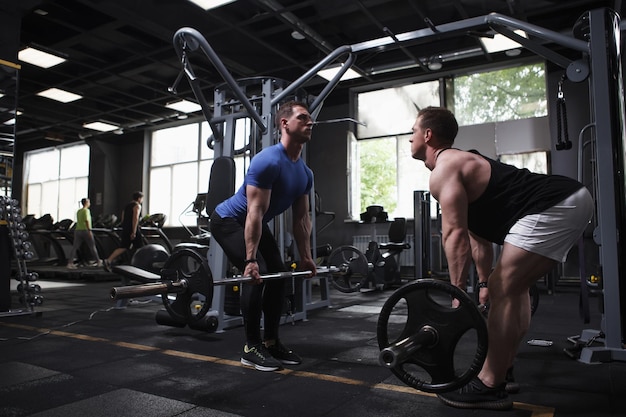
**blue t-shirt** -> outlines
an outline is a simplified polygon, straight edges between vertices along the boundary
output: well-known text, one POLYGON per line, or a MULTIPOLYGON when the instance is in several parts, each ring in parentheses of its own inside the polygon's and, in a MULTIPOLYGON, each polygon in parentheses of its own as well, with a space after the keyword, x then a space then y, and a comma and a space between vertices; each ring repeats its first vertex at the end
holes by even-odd
POLYGON ((263 150, 253 157, 249 167, 243 184, 233 196, 218 205, 214 210, 223 218, 229 217, 236 218, 243 226, 247 213, 247 205, 246 186, 251 185, 259 188, 271 190, 270 204, 262 220, 267 223, 275 217, 288 209, 298 198, 310 192, 313 182, 313 174, 301 158, 294 162, 288 156, 282 144, 278 143, 263 150))

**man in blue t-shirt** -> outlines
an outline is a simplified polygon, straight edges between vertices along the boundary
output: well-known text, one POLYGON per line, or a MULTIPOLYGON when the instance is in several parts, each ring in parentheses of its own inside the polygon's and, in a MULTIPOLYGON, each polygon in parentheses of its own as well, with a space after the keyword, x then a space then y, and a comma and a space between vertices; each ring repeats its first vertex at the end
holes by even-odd
POLYGON ((243 271, 243 275, 251 277, 255 280, 242 286, 241 305, 246 338, 240 363, 264 371, 274 371, 282 368, 282 364, 301 364, 301 358, 281 343, 278 332, 285 294, 285 283, 282 279, 262 281, 260 277, 261 273, 286 271, 284 260, 277 243, 267 223, 291 207, 293 220, 292 231, 299 252, 301 269, 316 272, 316 265, 311 256, 311 221, 309 213, 309 195, 313 182, 313 174, 301 158, 303 147, 311 138, 313 123, 305 103, 290 101, 280 106, 276 115, 276 126, 281 132, 280 142, 263 150, 252 158, 243 184, 233 196, 218 205, 210 217, 211 233, 232 264, 243 271), (261 337, 260 322, 264 313, 264 338, 261 337))

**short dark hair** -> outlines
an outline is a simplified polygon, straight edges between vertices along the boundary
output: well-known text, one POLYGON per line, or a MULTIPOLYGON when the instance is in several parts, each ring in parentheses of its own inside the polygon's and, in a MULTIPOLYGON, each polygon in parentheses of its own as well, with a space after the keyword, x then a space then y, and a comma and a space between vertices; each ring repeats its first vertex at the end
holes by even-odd
POLYGON ((453 113, 448 108, 429 106, 418 111, 418 118, 420 118, 420 126, 423 130, 427 128, 431 129, 435 137, 444 145, 452 145, 458 132, 458 123, 453 113))
POLYGON ((144 196, 144 195, 141 191, 137 191, 133 193, 133 200, 138 200, 140 198, 144 196))
POLYGON ((276 128, 280 130, 281 128, 280 122, 282 118, 289 118, 293 113, 293 107, 302 107, 308 110, 308 106, 303 102, 292 100, 284 103, 280 104, 275 117, 275 122, 276 128))
POLYGON ((81 200, 81 204, 84 206, 88 200, 88 198, 82 198, 81 200))

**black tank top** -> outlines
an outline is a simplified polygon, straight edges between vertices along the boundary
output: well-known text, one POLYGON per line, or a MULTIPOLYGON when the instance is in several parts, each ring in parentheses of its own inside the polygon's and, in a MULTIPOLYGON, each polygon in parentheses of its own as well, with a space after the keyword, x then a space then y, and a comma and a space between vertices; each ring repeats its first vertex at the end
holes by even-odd
POLYGON ((139 204, 133 200, 126 205, 124 209, 123 215, 123 219, 121 225, 123 231, 129 235, 132 233, 132 226, 134 215, 133 210, 134 212, 134 207, 139 204))
POLYGON ((489 161, 491 168, 491 176, 487 187, 483 194, 468 206, 468 229, 477 235, 497 244, 502 244, 510 228, 521 218, 527 215, 539 213, 555 205, 583 187, 581 183, 571 178, 558 175, 546 175, 533 173, 526 169, 522 169, 493 160, 482 155, 474 150, 469 151, 477 154, 489 161))

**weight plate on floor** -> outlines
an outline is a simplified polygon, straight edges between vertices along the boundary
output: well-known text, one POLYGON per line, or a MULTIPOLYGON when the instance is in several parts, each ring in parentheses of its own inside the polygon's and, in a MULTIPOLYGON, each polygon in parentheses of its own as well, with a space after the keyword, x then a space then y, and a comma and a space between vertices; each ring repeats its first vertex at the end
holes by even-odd
POLYGON ((341 246, 332 251, 327 261, 328 268, 335 267, 334 272, 331 272, 331 282, 335 288, 344 293, 349 293, 359 291, 361 287, 365 284, 369 271, 369 264, 364 254, 354 247, 345 245, 347 246, 341 246))
POLYGON ((487 353, 487 329, 485 321, 472 299, 463 291, 447 282, 431 279, 420 279, 409 283, 395 291, 384 304, 378 319, 377 336, 379 347, 382 350, 417 333, 426 326, 433 329, 436 336, 428 346, 422 346, 396 365, 391 370, 398 378, 411 387, 428 392, 442 392, 454 390, 468 383, 481 369, 487 353), (460 301, 459 307, 453 309, 451 301, 455 298, 460 301))
POLYGON ((162 300, 165 308, 172 317, 177 321, 188 323, 194 323, 203 318, 210 309, 213 296, 213 278, 206 259, 198 253, 188 248, 183 248, 173 253, 165 263, 164 270, 171 271, 176 271, 178 275, 178 279, 185 279, 187 282, 187 289, 183 292, 163 295, 162 300))

